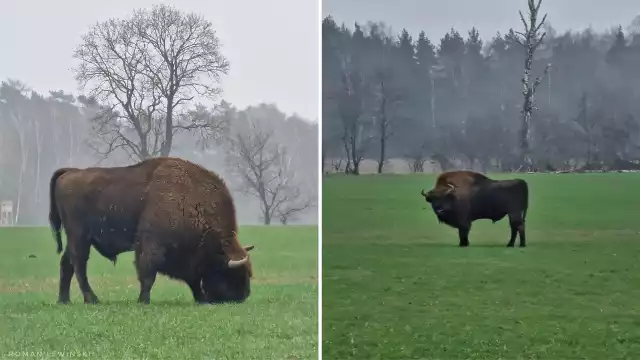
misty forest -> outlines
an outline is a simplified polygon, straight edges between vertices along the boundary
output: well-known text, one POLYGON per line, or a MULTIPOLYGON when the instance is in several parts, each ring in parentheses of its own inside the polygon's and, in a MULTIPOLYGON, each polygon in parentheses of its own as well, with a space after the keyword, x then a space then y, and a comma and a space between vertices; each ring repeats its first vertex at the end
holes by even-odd
POLYGON ((285 224, 316 223, 318 125, 296 115, 286 115, 273 104, 258 104, 241 109, 222 99, 220 81, 232 68, 212 24, 198 14, 184 13, 168 6, 160 5, 149 9, 135 11, 129 18, 104 20, 89 28, 73 52, 75 66, 72 73, 82 90, 78 95, 54 89, 45 94, 39 93, 18 79, 6 79, 0 85, 0 200, 13 202, 12 222, 19 225, 41 225, 47 223, 50 176, 55 169, 63 167, 124 166, 155 156, 177 156, 193 161, 220 174, 234 193, 239 221, 243 223, 285 224))
POLYGON ((356 23, 351 29, 328 16, 322 21, 323 87, 323 172, 421 172, 464 168, 482 171, 601 171, 637 169, 640 158, 640 16, 627 27, 613 24, 610 31, 598 32, 590 29, 560 33, 554 29, 538 1, 529 0, 529 7, 514 15, 514 27, 503 33, 481 34, 475 29, 452 29, 439 39, 430 38, 422 31, 416 37, 405 30, 395 33, 382 22, 356 23), (362 169, 364 162, 369 164, 366 170, 362 169))

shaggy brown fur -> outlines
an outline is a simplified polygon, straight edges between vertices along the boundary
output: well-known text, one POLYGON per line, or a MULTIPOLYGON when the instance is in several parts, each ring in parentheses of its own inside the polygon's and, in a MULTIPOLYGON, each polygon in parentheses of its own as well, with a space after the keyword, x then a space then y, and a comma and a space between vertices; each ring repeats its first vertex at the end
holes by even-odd
POLYGON ((459 246, 465 247, 469 245, 468 235, 473 221, 480 219, 490 219, 495 223, 508 215, 510 221, 511 235, 508 245, 510 247, 514 246, 516 234, 519 234, 521 247, 526 246, 525 233, 525 221, 528 204, 528 184, 523 180, 492 180, 482 174, 469 171, 453 171, 440 174, 433 189, 427 192, 422 190, 421 194, 431 206, 439 221, 459 230, 459 246))
POLYGON ((98 301, 87 280, 86 266, 91 246, 115 264, 118 254, 135 250, 135 263, 141 286, 139 301, 145 303, 150 302, 150 292, 158 272, 187 282, 197 302, 243 301, 249 296, 252 267, 247 253, 253 246, 243 248, 238 241, 236 215, 232 197, 223 180, 217 175, 193 163, 177 158, 164 157, 146 160, 134 165, 125 167, 76 169, 68 168, 57 170, 51 178, 50 191, 51 202, 49 219, 57 242, 58 252, 62 251, 60 231, 63 226, 67 235, 67 244, 60 262, 60 279, 59 302, 68 303, 71 277, 75 274, 86 303, 94 303, 98 301))

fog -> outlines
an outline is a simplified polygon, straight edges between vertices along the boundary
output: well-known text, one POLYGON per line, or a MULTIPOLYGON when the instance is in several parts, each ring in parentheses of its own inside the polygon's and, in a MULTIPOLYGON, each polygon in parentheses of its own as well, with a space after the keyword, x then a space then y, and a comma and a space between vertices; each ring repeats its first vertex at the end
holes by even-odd
POLYGON ((522 10, 525 20, 529 22, 527 1, 463 1, 435 2, 329 1, 323 4, 323 146, 324 171, 356 172, 418 172, 465 168, 486 171, 516 171, 524 168, 537 171, 637 169, 640 153, 640 17, 634 17, 640 10, 634 2, 617 0, 584 6, 582 2, 545 0, 540 7, 537 22, 548 16, 533 41, 540 43, 533 52, 531 71, 525 86, 532 90, 530 107, 525 101, 523 81, 527 51, 525 29, 517 11, 522 10), (531 116, 527 131, 523 132, 526 112, 531 116))
POLYGON ((48 181, 54 170, 61 167, 124 166, 149 157, 168 155, 191 160, 221 175, 234 194, 239 222, 243 224, 317 224, 318 54, 318 8, 315 2, 279 1, 268 6, 256 1, 220 2, 181 2, 179 6, 155 6, 151 1, 137 0, 90 4, 69 1, 64 5, 28 1, 1 5, 0 36, 4 49, 0 64, 0 200, 13 202, 11 222, 20 225, 45 225, 48 221, 48 181), (163 33, 170 49, 154 46, 155 35, 163 33), (265 203, 260 194, 260 186, 278 195, 265 203), (256 165, 264 169, 260 176, 250 173, 256 165), (165 55, 173 56, 175 67, 169 66, 165 55), (266 10, 276 15, 264 17, 266 10), (195 32, 193 37, 186 36, 189 30, 195 32), (172 22, 161 19, 180 19, 172 22))

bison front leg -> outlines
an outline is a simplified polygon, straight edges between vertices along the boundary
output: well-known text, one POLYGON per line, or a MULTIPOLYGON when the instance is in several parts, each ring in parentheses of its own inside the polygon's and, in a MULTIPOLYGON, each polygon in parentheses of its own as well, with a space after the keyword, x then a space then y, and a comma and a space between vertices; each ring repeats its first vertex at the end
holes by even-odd
POLYGON ((138 302, 145 304, 150 304, 150 292, 155 282, 159 267, 163 260, 164 256, 164 252, 156 247, 154 243, 147 235, 140 238, 134 250, 136 270, 140 284, 140 290, 138 302))
POLYGON ((150 304, 150 293, 153 285, 155 281, 157 275, 157 271, 153 271, 146 269, 138 270, 138 277, 141 285, 139 297, 138 302, 145 304, 150 304))
POLYGON ((70 302, 70 286, 74 273, 74 268, 71 262, 69 254, 68 247, 63 253, 61 257, 60 264, 60 275, 59 292, 58 303, 62 304, 66 304, 70 302))
POLYGON ((207 303, 206 302, 205 296, 204 294, 201 287, 201 279, 196 279, 198 280, 191 280, 187 282, 188 286, 189 286, 194 298, 195 302, 199 304, 207 303))
POLYGON ((153 261, 147 256, 141 255, 141 251, 136 250, 135 255, 135 263, 138 277, 140 284, 140 291, 139 295, 138 302, 145 304, 150 304, 150 293, 157 276, 157 269, 153 261))
POLYGON ((470 230, 470 225, 464 225, 458 228, 459 238, 459 246, 462 247, 468 247, 469 245, 469 238, 468 238, 470 230))

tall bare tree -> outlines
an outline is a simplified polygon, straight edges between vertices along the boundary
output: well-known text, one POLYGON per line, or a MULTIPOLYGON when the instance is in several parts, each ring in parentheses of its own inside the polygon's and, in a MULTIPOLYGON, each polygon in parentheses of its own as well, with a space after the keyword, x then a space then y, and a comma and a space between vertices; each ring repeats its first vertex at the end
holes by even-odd
POLYGON ((143 159, 159 155, 166 156, 171 152, 174 135, 179 131, 200 130, 206 136, 213 135, 219 128, 213 124, 191 116, 187 108, 190 103, 196 100, 214 99, 220 93, 219 80, 229 70, 229 63, 221 53, 221 44, 210 22, 195 13, 183 13, 167 5, 158 5, 149 10, 138 10, 128 19, 111 19, 94 25, 83 37, 82 43, 75 49, 74 56, 80 63, 74 70, 76 79, 89 95, 105 106, 95 119, 94 130, 101 144, 94 149, 105 157, 118 149, 126 151, 132 158, 143 159))
POLYGON ((534 99, 536 91, 541 82, 548 75, 550 64, 546 65, 543 76, 536 77, 532 83, 531 76, 532 66, 535 52, 543 42, 546 32, 540 32, 546 21, 547 15, 543 16, 542 20, 538 21, 539 10, 543 0, 528 0, 528 18, 526 20, 521 10, 519 13, 524 28, 524 32, 514 32, 518 35, 514 40, 523 46, 525 54, 524 73, 522 80, 523 88, 522 92, 524 99, 522 110, 522 123, 519 137, 521 166, 529 170, 532 166, 530 143, 531 143, 531 119, 534 108, 534 99))
POLYGON ((359 175, 359 166, 371 140, 366 124, 369 121, 364 118, 364 101, 366 85, 362 73, 357 69, 345 62, 343 66, 342 80, 341 83, 342 87, 337 96, 338 100, 338 109, 339 115, 342 121, 343 132, 341 137, 347 157, 347 163, 345 169, 345 173, 359 175))
POLYGON ((292 217, 314 205, 313 198, 304 195, 296 178, 296 173, 291 168, 291 157, 284 146, 277 144, 273 138, 273 131, 266 131, 259 128, 256 124, 250 123, 248 128, 237 132, 228 138, 227 161, 231 168, 238 174, 242 181, 242 191, 258 198, 265 226, 271 224, 274 218, 278 218, 282 224, 286 224, 292 217))

